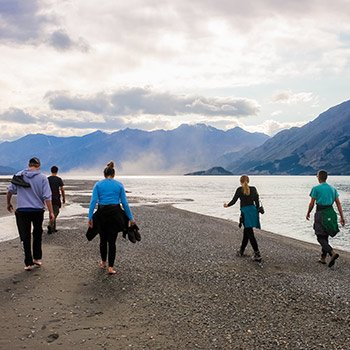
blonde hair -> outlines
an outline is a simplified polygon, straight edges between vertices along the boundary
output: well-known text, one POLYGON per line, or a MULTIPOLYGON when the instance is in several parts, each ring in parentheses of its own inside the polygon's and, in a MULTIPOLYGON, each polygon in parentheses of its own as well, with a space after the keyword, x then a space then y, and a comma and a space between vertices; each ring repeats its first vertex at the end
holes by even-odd
POLYGON ((250 195, 250 189, 248 183, 249 185, 249 177, 246 175, 242 175, 240 178, 240 182, 242 186, 244 196, 245 195, 250 195))

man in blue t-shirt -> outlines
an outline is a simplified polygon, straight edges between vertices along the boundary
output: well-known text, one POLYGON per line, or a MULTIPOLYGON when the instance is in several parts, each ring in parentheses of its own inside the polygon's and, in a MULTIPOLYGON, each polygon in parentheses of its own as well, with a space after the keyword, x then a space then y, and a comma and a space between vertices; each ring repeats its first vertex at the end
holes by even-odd
POLYGON ((314 218, 314 228, 317 239, 322 248, 321 259, 320 257, 319 263, 326 264, 327 253, 331 258, 328 265, 331 268, 339 257, 339 254, 335 252, 328 242, 329 238, 329 234, 322 225, 322 218, 321 211, 332 206, 335 201, 339 213, 341 226, 345 226, 345 222, 344 215, 337 190, 326 182, 328 175, 325 170, 320 170, 317 174, 319 185, 313 187, 310 193, 311 198, 306 216, 307 221, 310 219, 310 214, 316 202, 316 212, 314 218))

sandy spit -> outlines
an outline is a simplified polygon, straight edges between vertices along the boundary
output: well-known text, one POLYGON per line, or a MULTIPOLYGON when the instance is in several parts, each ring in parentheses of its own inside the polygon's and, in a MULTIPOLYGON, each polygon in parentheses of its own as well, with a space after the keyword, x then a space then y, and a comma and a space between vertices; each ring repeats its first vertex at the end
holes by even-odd
POLYGON ((241 239, 242 232, 235 223, 179 210, 172 207, 159 205, 132 208, 142 233, 141 243, 133 244, 119 235, 117 245, 117 275, 111 277, 98 267, 99 255, 98 238, 89 243, 85 238, 87 219, 79 216, 58 222, 59 233, 43 236, 43 266, 30 272, 24 272, 21 245, 18 239, 0 243, 0 257, 2 264, 0 271, 0 349, 329 349, 350 349, 350 254, 344 251, 333 269, 318 263, 319 247, 262 231, 256 231, 264 261, 263 269, 247 256, 242 258, 235 255, 241 239))

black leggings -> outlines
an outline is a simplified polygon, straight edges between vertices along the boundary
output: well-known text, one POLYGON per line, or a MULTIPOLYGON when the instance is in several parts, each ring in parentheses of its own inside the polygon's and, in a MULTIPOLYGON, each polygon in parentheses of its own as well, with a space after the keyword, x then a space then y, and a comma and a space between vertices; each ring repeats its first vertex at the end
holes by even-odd
POLYGON ((243 233, 243 238, 241 246, 241 252, 243 253, 248 243, 249 240, 254 252, 259 252, 258 244, 254 235, 254 233, 253 228, 249 227, 250 228, 244 228, 243 233))
POLYGON ((108 232, 108 230, 103 231, 105 232, 100 233, 100 248, 101 260, 106 262, 107 258, 107 250, 108 252, 108 266, 113 268, 116 255, 116 241, 118 234, 117 232, 108 232))
POLYGON ((113 206, 108 206, 103 209, 100 209, 101 214, 100 223, 100 252, 102 261, 107 261, 107 251, 108 253, 108 266, 113 268, 116 255, 116 241, 118 234, 119 229, 118 222, 117 207, 113 206))
POLYGON ((127 222, 124 222, 123 212, 120 205, 103 205, 98 207, 98 211, 93 215, 97 214, 97 222, 98 228, 100 235, 100 252, 102 261, 107 261, 107 252, 108 254, 108 263, 109 267, 113 267, 116 255, 116 243, 118 232, 122 232, 127 222))

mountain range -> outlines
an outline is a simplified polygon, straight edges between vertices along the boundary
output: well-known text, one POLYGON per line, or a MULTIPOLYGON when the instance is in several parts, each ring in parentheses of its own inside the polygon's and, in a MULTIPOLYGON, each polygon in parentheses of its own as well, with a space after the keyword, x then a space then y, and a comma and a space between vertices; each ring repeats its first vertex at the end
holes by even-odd
POLYGON ((253 174, 314 174, 321 168, 326 170, 333 174, 350 174, 350 100, 331 108, 321 114, 315 119, 302 127, 283 130, 268 140, 263 144, 227 166, 227 169, 236 174, 244 173, 253 174))
POLYGON ((260 133, 250 133, 238 127, 225 131, 202 124, 190 125, 184 124, 173 130, 158 130, 150 132, 134 129, 125 129, 109 134, 99 131, 80 137, 58 137, 39 134, 31 134, 11 142, 4 142, 0 144, 0 166, 18 169, 25 167, 31 157, 36 156, 41 159, 43 169, 48 170, 53 165, 57 165, 62 173, 74 170, 89 172, 94 172, 98 169, 102 170, 109 160, 114 160, 122 173, 133 174, 168 173, 180 174, 205 167, 212 166, 218 163, 223 156, 227 155, 226 164, 233 161, 246 152, 264 143, 270 137, 260 133))
MULTIPOLYGON (((108 161, 114 160, 123 174, 177 174, 192 173, 215 167, 222 167, 234 174, 315 174, 318 169, 323 168, 334 174, 350 175, 350 100, 331 108, 304 126, 281 131, 273 137, 258 133, 250 133, 238 127, 225 131, 202 124, 190 125, 184 124, 173 130, 158 130, 150 132, 129 128, 109 134, 99 131, 80 137, 58 137, 39 134, 31 134, 11 142, 0 143, 0 173, 11 173, 24 167, 32 156, 41 158, 43 170, 48 170, 53 165, 57 165, 61 172, 75 171, 96 173, 97 169, 102 170, 108 161)), ((203 171, 207 174, 213 171, 203 171)))

